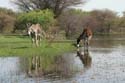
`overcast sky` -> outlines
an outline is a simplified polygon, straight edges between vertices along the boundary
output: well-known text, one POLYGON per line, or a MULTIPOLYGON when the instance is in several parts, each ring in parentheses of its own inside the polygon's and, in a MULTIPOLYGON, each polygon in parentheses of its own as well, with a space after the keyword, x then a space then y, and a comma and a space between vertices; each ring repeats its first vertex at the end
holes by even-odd
POLYGON ((106 8, 114 11, 120 13, 118 14, 122 14, 123 11, 125 11, 125 0, 89 0, 85 5, 80 7, 81 8, 82 8, 83 10, 90 11, 94 9, 106 9, 106 8))
MULTIPOLYGON (((120 15, 124 10, 125 12, 125 0, 90 0, 85 4, 83 5, 85 6, 82 6, 78 7, 84 10, 89 11, 90 11, 94 9, 105 9, 105 8, 118 12, 120 15)), ((5 7, 10 8, 15 10, 17 8, 11 3, 9 2, 12 0, 0 0, 0 5, 1 7, 5 7)))
POLYGON ((0 7, 4 7, 9 8, 15 10, 17 8, 14 6, 15 5, 10 2, 13 0, 0 0, 0 7))

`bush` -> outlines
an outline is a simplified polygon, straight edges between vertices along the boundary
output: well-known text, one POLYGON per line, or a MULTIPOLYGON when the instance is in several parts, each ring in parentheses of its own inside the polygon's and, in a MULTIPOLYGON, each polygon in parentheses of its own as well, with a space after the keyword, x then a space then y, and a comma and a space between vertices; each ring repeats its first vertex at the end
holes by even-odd
POLYGON ((42 26, 45 30, 51 25, 54 23, 54 15, 52 11, 47 9, 47 10, 32 11, 28 13, 23 13, 18 16, 17 19, 16 29, 22 29, 20 30, 25 29, 26 29, 26 24, 29 23, 34 24, 38 23, 42 25, 42 26))

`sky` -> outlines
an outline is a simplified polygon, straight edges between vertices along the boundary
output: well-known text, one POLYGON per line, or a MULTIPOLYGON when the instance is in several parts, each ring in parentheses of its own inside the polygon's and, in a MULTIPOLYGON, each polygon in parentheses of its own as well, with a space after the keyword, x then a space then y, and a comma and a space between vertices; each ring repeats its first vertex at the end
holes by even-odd
POLYGON ((9 9, 13 9, 15 12, 17 10, 16 6, 14 4, 13 5, 11 1, 13 0, 0 0, 0 7, 4 7, 9 9))
POLYGON ((122 15, 122 12, 125 11, 125 0, 89 0, 88 2, 83 5, 85 6, 80 6, 78 7, 84 10, 89 11, 96 9, 109 9, 114 11, 118 13, 118 15, 122 15))
POLYGON ((13 7, 13 6, 10 2, 10 0, 0 0, 0 7, 14 8, 13 7))
MULTIPOLYGON (((112 10, 116 12, 118 12, 119 15, 121 15, 124 10, 125 12, 125 0, 90 0, 88 1, 83 5, 78 6, 78 8, 79 8, 86 11, 90 11, 94 9, 108 9, 112 10)), ((12 0, 0 0, 0 7, 5 7, 10 8, 14 10, 18 10, 16 8, 16 6, 13 6, 15 5, 10 2, 12 0)))

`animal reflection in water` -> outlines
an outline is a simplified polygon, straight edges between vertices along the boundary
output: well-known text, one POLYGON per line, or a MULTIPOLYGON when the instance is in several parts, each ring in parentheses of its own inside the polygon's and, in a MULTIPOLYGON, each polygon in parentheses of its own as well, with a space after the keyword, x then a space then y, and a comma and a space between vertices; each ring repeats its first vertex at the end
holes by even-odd
POLYGON ((34 24, 30 25, 32 26, 28 25, 29 29, 28 27, 28 33, 32 40, 32 43, 36 45, 34 46, 40 46, 40 42, 42 35, 42 33, 45 37, 45 32, 43 31, 41 26, 39 25, 41 24, 36 23, 38 24, 34 24), (29 28, 29 26, 30 26, 30 27, 29 28))
POLYGON ((89 51, 88 50, 84 50, 84 54, 78 47, 77 51, 77 55, 80 59, 84 65, 84 67, 88 68, 91 67, 92 59, 90 55, 89 56, 89 51))
POLYGON ((40 61, 41 58, 38 56, 33 56, 30 61, 30 63, 29 68, 27 73, 29 77, 31 77, 42 76, 43 74, 42 68, 40 64, 41 59, 40 61))
POLYGON ((40 56, 35 56, 28 58, 28 62, 26 58, 26 62, 29 64, 27 65, 26 66, 26 72, 28 77, 40 77, 55 78, 72 77, 73 75, 73 71, 77 69, 72 65, 69 64, 73 63, 72 60, 73 62, 72 58, 69 57, 71 56, 67 56, 63 55, 64 56, 59 56, 55 57, 54 62, 48 61, 47 62, 48 58, 44 59, 46 58, 42 59, 44 58, 40 56))
POLYGON ((77 39, 77 48, 78 46, 77 51, 77 56, 79 56, 80 60, 81 60, 85 67, 90 67, 91 65, 92 60, 90 56, 89 55, 89 47, 88 49, 89 45, 89 41, 91 40, 92 36, 92 32, 89 26, 86 26, 83 30, 83 31, 77 39), (80 45, 79 44, 81 41, 81 39, 84 43, 84 51, 82 52, 79 47, 80 45), (84 53, 83 54, 83 52, 84 52, 84 53))

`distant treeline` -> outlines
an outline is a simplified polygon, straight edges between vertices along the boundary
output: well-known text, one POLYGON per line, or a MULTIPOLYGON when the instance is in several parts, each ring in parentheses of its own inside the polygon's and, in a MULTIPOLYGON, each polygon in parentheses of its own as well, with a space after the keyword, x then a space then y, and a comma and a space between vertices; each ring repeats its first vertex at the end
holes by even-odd
MULTIPOLYGON (((48 7, 41 9, 35 8, 31 10, 23 11, 19 12, 13 12, 12 10, 4 8, 0 8, 0 33, 21 33, 23 34, 27 32, 27 24, 30 23, 40 23, 45 31, 48 33, 57 34, 60 32, 63 32, 65 37, 70 38, 75 38, 81 33, 83 29, 86 25, 90 26, 95 34, 101 34, 99 33, 110 34, 115 33, 119 34, 124 33, 125 29, 125 13, 123 13, 123 16, 118 16, 116 12, 107 9, 101 10, 95 10, 88 12, 78 9, 69 8, 69 6, 76 5, 80 3, 75 4, 74 2, 72 5, 68 5, 61 11, 57 6, 59 5, 62 5, 58 3, 56 4, 58 5, 54 7, 55 8, 48 7), (55 10, 56 7, 58 10, 55 10)), ((77 0, 73 0, 75 1, 77 1, 77 0)), ((79 1, 81 0, 78 0, 79 1)))

